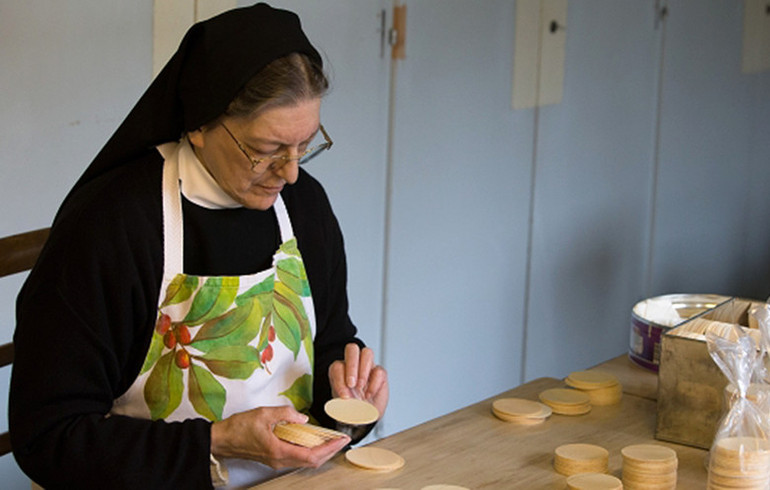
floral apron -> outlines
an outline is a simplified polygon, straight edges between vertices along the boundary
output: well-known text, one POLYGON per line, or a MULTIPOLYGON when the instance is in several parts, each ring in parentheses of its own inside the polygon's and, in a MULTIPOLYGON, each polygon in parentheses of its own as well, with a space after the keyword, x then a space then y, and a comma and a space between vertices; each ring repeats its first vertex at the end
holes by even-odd
MULTIPOLYGON (((271 268, 252 275, 211 277, 183 274, 183 229, 177 152, 164 163, 163 182, 164 251, 164 273, 158 309, 158 318, 144 365, 129 390, 114 402, 112 413, 155 420, 178 421, 200 417, 213 421, 221 420, 231 415, 261 406, 282 406, 291 403, 299 411, 307 411, 312 403, 314 315, 309 285, 288 214, 280 195, 273 206, 278 220, 282 243, 274 255, 271 268)), ((231 487, 253 484, 275 475, 275 471, 262 464, 247 460, 225 459, 231 487)))

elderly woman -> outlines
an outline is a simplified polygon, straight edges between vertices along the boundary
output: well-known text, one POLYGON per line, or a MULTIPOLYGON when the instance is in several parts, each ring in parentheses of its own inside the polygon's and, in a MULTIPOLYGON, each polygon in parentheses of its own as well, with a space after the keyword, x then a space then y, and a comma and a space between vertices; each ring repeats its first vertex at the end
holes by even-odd
POLYGON ((322 404, 333 396, 366 398, 383 414, 388 398, 387 375, 360 340, 348 315, 345 259, 341 232, 321 185, 298 166, 329 150, 333 140, 320 122, 321 99, 328 87, 320 56, 305 36, 296 15, 261 4, 228 12, 190 28, 179 49, 70 192, 55 218, 49 241, 19 295, 10 404, 10 426, 15 457, 24 471, 44 488, 203 488, 252 485, 275 475, 278 468, 319 466, 352 441, 342 437, 311 449, 283 442, 272 433, 281 422, 330 424, 322 404))

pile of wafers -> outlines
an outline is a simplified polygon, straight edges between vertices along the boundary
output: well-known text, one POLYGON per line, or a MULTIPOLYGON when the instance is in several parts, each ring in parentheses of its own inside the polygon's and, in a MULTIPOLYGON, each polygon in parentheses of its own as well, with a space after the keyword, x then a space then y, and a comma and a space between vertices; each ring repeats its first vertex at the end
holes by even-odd
POLYGON ((624 447, 621 452, 623 458, 622 475, 622 482, 626 490, 672 490, 676 489, 678 460, 676 452, 672 449, 661 445, 651 444, 638 444, 624 447))
POLYGON ((568 490, 620 490, 624 488, 620 479, 611 475, 602 473, 584 473, 568 477, 566 482, 568 490))
POLYGON ((699 318, 695 318, 672 330, 671 334, 675 336, 705 340, 706 335, 710 333, 732 341, 737 341, 739 330, 745 335, 751 336, 757 345, 761 345, 761 331, 757 328, 748 328, 737 324, 699 318))
POLYGON ((552 413, 552 409, 548 406, 538 402, 519 398, 502 398, 494 401, 492 407, 493 414, 500 419, 509 422, 522 425, 534 425, 544 422, 552 413))
POLYGON ((622 397, 622 386, 617 377, 612 374, 606 372, 594 370, 572 372, 565 379, 565 384, 573 388, 583 391, 589 396, 590 402, 593 406, 599 406, 616 404, 620 402, 622 397))
POLYGON ((322 444, 328 441, 342 437, 348 437, 340 432, 311 424, 282 423, 275 426, 273 433, 280 439, 298 445, 311 448, 322 444))
POLYGON ((604 448, 598 445, 577 443, 575 444, 567 444, 560 446, 555 449, 553 468, 559 473, 566 476, 570 476, 585 473, 606 473, 608 469, 609 452, 604 448))
POLYGON ((731 437, 719 439, 712 448, 709 468, 708 485, 709 490, 717 490, 738 488, 743 489, 766 489, 770 480, 770 441, 752 437, 731 437))
POLYGON ((568 388, 551 388, 540 393, 539 397, 542 402, 550 407, 554 413, 562 415, 581 415, 590 412, 592 407, 589 395, 582 391, 568 388))

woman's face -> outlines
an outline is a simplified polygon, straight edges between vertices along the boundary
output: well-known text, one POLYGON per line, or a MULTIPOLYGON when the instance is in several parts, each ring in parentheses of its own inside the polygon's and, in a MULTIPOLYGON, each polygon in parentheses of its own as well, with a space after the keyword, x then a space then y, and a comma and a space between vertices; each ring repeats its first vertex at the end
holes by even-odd
POLYGON ((247 208, 265 210, 270 208, 285 185, 295 183, 298 176, 298 163, 296 159, 319 131, 321 98, 303 100, 295 105, 270 108, 263 111, 253 118, 225 117, 217 124, 187 133, 196 155, 204 166, 224 191, 237 202, 247 208), (272 165, 264 161, 252 169, 252 162, 271 155, 288 156, 288 160, 279 159, 272 165), (240 149, 236 140, 240 143, 244 150, 240 149))

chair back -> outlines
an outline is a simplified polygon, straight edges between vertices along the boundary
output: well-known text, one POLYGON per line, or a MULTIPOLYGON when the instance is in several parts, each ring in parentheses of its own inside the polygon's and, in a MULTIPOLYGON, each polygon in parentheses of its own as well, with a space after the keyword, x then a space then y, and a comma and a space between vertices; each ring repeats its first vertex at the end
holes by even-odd
MULTIPOLYGON (((0 278, 29 270, 33 267, 49 235, 50 228, 46 228, 0 238, 0 278)), ((0 368, 11 365, 14 358, 13 342, 0 345, 0 368)), ((0 433, 0 457, 12 451, 9 432, 0 433)))

